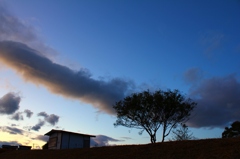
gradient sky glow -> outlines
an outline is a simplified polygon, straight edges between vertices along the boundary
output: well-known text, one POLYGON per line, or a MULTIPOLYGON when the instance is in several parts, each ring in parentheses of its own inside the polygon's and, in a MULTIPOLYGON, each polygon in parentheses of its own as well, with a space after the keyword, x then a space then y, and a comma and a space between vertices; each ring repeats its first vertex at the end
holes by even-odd
MULTIPOLYGON (((62 129, 75 132, 97 135, 93 143, 98 145, 117 144, 144 144, 150 142, 147 132, 138 136, 138 130, 121 127, 114 128, 113 124, 116 118, 111 107, 114 102, 133 92, 149 89, 153 91, 159 89, 178 89, 198 103, 192 119, 187 123, 196 138, 215 138, 220 137, 224 127, 236 120, 240 120, 240 8, 240 0, 181 0, 154 0, 150 1, 142 0, 73 0, 69 1, 41 0, 0 0, 0 144, 19 144, 41 146, 45 143, 46 139, 43 135, 52 129, 62 129)), ((157 135, 157 141, 161 141, 161 127, 157 135)))

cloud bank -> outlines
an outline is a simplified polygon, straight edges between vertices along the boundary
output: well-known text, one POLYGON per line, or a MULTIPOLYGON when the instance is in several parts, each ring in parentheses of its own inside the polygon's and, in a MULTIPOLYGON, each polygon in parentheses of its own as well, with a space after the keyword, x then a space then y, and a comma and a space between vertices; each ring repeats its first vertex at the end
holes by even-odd
POLYGON ((196 108, 193 113, 192 118, 188 122, 189 126, 198 128, 201 127, 211 127, 209 128, 218 127, 223 127, 227 126, 231 122, 238 120, 240 120, 240 83, 234 75, 229 75, 225 77, 214 77, 207 79, 202 80, 197 87, 193 86, 190 90, 190 94, 189 95, 194 101, 198 103, 196 108))
POLYGON ((0 2, 0 62, 12 68, 23 78, 28 81, 38 85, 42 85, 53 93, 69 98, 73 98, 92 105, 100 111, 110 114, 114 114, 114 111, 111 106, 117 101, 123 98, 130 87, 134 87, 133 82, 127 81, 117 78, 107 81, 93 79, 86 69, 82 69, 78 71, 75 71, 70 68, 53 62, 54 61, 48 58, 57 53, 53 49, 44 44, 44 43, 38 35, 36 30, 26 21, 21 20, 8 11, 7 6, 0 2))
POLYGON ((2 145, 8 145, 15 146, 22 145, 17 141, 0 141, 0 145, 2 148, 2 145))
POLYGON ((103 135, 98 135, 94 138, 91 138, 91 139, 90 143, 91 147, 96 147, 100 146, 98 147, 104 146, 108 146, 111 144, 108 142, 116 142, 125 141, 123 140, 119 140, 103 135))
POLYGON ((124 97, 129 88, 133 86, 133 83, 128 81, 128 82, 118 78, 115 78, 109 81, 98 80, 92 79, 89 73, 83 70, 75 71, 65 66, 55 63, 46 57, 40 54, 35 50, 22 43, 10 41, 2 41, 0 44, 0 62, 1 62, 15 70, 19 75, 27 81, 31 82, 38 85, 40 84, 44 86, 53 93, 61 95, 68 98, 78 99, 79 100, 91 104, 96 108, 101 111, 105 112, 109 114, 114 114, 114 111, 112 107, 113 104, 124 97))
POLYGON ((15 127, 3 126, 1 128, 0 126, 0 131, 9 133, 10 134, 14 134, 17 135, 15 134, 23 135, 24 133, 24 131, 15 127))

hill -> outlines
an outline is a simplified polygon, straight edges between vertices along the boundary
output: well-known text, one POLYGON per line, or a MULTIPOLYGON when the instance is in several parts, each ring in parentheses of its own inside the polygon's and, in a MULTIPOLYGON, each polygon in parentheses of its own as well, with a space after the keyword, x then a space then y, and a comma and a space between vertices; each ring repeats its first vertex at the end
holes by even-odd
POLYGON ((143 145, 137 145, 115 146, 99 147, 84 149, 57 150, 16 150, 8 151, 1 149, 0 152, 0 158, 3 159, 53 159, 79 159, 77 158, 86 159, 126 159, 130 158, 135 159, 152 159, 156 158, 167 159, 201 159, 205 158, 218 159, 235 159, 240 158, 240 138, 232 138, 228 139, 207 139, 203 140, 181 141, 177 141, 160 143, 143 145))

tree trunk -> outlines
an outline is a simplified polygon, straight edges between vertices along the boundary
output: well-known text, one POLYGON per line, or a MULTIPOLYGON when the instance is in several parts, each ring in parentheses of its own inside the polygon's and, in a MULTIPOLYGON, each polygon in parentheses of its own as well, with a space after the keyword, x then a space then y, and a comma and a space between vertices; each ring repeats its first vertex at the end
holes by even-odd
POLYGON ((151 143, 156 143, 156 134, 152 134, 151 136, 150 134, 151 139, 151 143))
POLYGON ((166 127, 164 123, 163 128, 162 141, 163 143, 165 138, 166 127))

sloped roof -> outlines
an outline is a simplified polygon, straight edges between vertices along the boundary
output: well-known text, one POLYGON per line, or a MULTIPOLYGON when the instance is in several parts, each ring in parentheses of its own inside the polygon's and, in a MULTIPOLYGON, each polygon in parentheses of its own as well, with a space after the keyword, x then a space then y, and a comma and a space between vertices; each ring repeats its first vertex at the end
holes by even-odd
POLYGON ((53 129, 52 130, 48 132, 45 134, 44 135, 50 136, 54 133, 59 132, 67 133, 80 135, 92 137, 96 137, 97 136, 86 134, 84 134, 73 132, 61 130, 57 130, 53 129))

